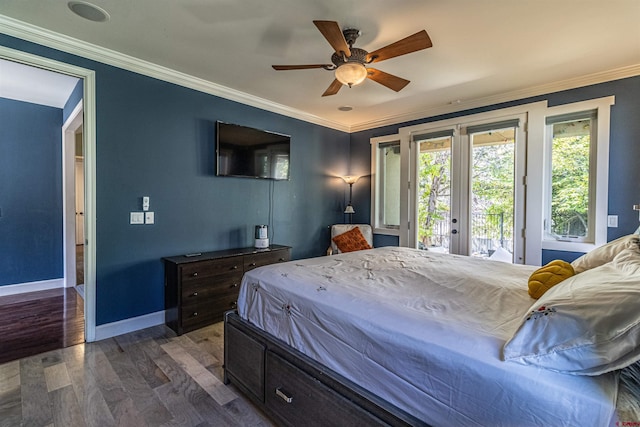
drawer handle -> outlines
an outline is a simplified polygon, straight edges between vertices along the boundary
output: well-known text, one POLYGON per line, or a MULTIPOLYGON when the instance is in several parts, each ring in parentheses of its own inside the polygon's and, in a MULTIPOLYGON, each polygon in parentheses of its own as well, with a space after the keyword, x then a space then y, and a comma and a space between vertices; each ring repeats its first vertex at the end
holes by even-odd
POLYGON ((239 266, 235 265, 231 268, 235 270, 239 268, 237 267, 239 266))
POLYGON ((197 271, 196 273, 195 271, 192 275, 193 277, 197 277, 198 275, 197 271))
POLYGON ((235 283, 231 285, 231 288, 236 288, 240 285, 237 283, 235 283))
POLYGON ((285 262, 286 261, 285 258, 279 258, 279 262, 285 262))
POLYGON ((199 316, 198 315, 197 311, 196 313, 195 311, 192 316, 195 317, 199 316))
POLYGON ((286 392, 279 387, 275 389, 275 392, 278 397, 282 398, 285 402, 289 404, 292 403, 293 397, 288 395, 287 392, 286 392))
POLYGON ((254 263, 253 261, 250 265, 250 266, 255 267, 256 265, 255 261, 254 263))
POLYGON ((191 295, 195 297, 196 296, 198 296, 198 292, 195 292, 191 295))
POLYGON ((237 301, 235 301, 230 304, 231 308, 235 309, 237 306, 237 301))

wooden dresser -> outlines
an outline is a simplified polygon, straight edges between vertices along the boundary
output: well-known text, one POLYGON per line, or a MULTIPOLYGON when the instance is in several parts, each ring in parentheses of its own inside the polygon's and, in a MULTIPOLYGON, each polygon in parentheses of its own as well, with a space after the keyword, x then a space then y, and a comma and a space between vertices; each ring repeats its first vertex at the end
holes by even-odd
POLYGON ((163 258, 165 271, 165 323, 179 335, 222 320, 225 312, 235 308, 242 276, 246 272, 256 267, 290 260, 290 246, 273 245, 266 249, 244 248, 209 252, 193 255, 182 255, 163 258))

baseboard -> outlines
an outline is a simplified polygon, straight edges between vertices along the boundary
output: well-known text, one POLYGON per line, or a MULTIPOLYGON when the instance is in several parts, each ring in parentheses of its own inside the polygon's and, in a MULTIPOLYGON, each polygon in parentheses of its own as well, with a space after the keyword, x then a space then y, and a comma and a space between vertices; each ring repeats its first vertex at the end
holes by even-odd
POLYGON ((60 278, 61 279, 56 279, 33 282, 0 286, 0 296, 4 296, 33 292, 65 287, 64 286, 64 279, 60 278))
POLYGON ((95 331, 95 341, 101 340, 158 325, 164 324, 165 320, 165 313, 163 309, 162 311, 152 313, 107 324, 96 326, 95 331))

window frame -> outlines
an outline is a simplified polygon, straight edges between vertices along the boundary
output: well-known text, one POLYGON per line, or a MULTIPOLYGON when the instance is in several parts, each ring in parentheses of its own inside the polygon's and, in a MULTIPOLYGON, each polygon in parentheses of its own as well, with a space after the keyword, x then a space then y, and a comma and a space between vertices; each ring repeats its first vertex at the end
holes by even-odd
POLYGON ((375 234, 399 235, 399 246, 410 246, 410 213, 413 207, 410 195, 411 177, 416 175, 415 167, 411 162, 411 136, 413 132, 448 126, 461 122, 470 122, 475 118, 498 117, 515 113, 527 114, 527 139, 525 175, 523 179, 525 187, 525 213, 523 235, 525 242, 524 252, 526 264, 541 265, 543 250, 553 250, 573 252, 587 252, 607 242, 608 191, 610 126, 611 106, 615 105, 615 95, 549 107, 547 100, 475 114, 399 128, 397 134, 381 136, 369 139, 372 145, 371 168, 373 176, 371 190, 371 220, 375 234), (547 132, 546 117, 585 111, 596 110, 596 119, 595 172, 594 236, 593 242, 572 242, 549 240, 545 238, 544 222, 547 192, 545 177, 550 173, 549 150, 545 144, 547 132), (379 228, 376 221, 379 185, 377 178, 377 143, 400 140, 401 158, 400 230, 379 228))
POLYGON ((610 123, 610 114, 611 106, 615 104, 615 96, 611 96, 556 106, 547 108, 543 117, 544 131, 544 161, 542 165, 543 177, 543 205, 541 214, 542 222, 542 234, 541 249, 577 252, 587 252, 607 242, 608 190, 610 123), (552 125, 546 125, 546 118, 582 112, 595 112, 595 118, 592 122, 592 138, 590 142, 589 191, 589 230, 586 238, 581 241, 569 241, 559 240, 548 234, 544 222, 549 219, 551 199, 551 163, 552 125))
MULTIPOLYGON (((371 150, 371 169, 372 173, 371 182, 371 223, 374 234, 391 235, 396 236, 400 236, 400 226, 387 226, 381 223, 380 219, 381 215, 380 208, 381 203, 383 203, 382 196, 380 192, 382 186, 381 181, 382 178, 379 173, 378 156, 380 145, 384 145, 397 142, 400 146, 400 134, 394 134, 377 137, 370 138, 371 150)), ((402 210, 400 213, 400 221, 402 221, 402 210)))

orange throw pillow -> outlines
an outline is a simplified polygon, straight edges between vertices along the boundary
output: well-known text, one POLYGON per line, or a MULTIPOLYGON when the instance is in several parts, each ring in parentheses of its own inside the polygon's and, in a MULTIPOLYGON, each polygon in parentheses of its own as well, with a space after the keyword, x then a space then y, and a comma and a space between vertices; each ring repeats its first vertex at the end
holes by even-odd
POLYGON ((332 239, 333 241, 341 252, 346 252, 357 251, 367 249, 371 249, 371 247, 366 240, 358 227, 354 227, 354 228, 346 232, 336 236, 332 239))

